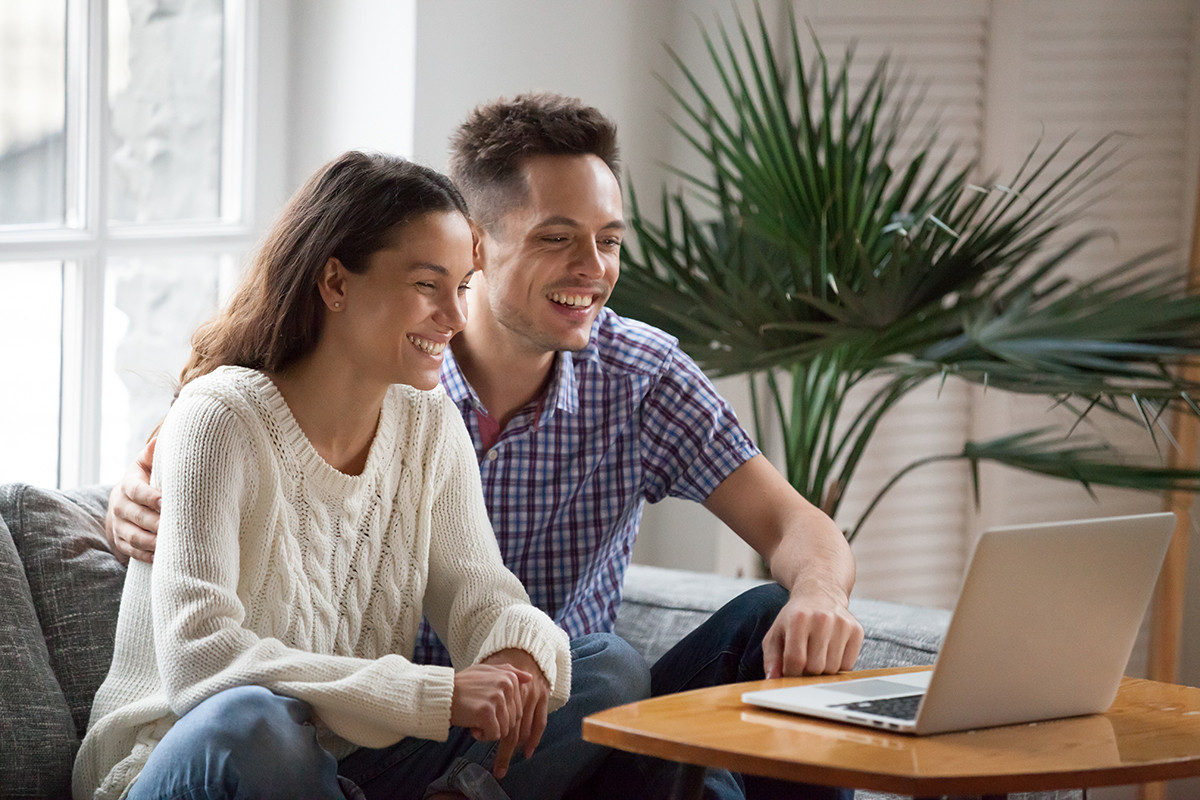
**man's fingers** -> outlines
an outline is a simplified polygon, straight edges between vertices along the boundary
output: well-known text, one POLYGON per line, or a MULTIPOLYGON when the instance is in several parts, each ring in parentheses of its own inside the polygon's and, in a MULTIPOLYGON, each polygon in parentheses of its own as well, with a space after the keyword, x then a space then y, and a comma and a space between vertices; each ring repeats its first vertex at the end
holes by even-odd
POLYGON ((830 662, 830 649, 834 632, 834 621, 830 616, 823 614, 812 614, 808 621, 808 634, 805 651, 805 660, 795 666, 801 672, 809 674, 821 674, 826 671, 826 667, 830 662))
POLYGON ((781 677, 783 673, 782 669, 783 653, 783 641, 778 628, 778 622, 768 630, 763 642, 764 675, 769 679, 781 677))
POLYGON ((857 662, 862 646, 864 639, 864 630, 861 624, 854 620, 851 626, 846 645, 843 651, 843 656, 841 664, 841 670, 849 670, 853 669, 857 662))
POLYGON ((809 658, 808 647, 809 642, 808 637, 802 633, 793 633, 785 638, 782 660, 782 676, 793 676, 802 675, 809 658))
MULTIPOLYGON (((153 514, 156 520, 161 507, 161 492, 142 480, 130 480, 123 486, 127 498, 148 514, 153 514)), ((146 481, 150 477, 146 474, 146 481)))

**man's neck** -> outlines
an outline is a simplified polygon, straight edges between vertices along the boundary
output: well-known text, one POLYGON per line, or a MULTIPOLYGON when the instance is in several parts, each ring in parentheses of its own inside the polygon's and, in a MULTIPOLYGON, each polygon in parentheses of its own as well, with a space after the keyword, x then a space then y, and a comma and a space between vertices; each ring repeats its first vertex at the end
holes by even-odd
POLYGON ((509 344, 504 337, 477 331, 473 335, 465 329, 452 340, 451 349, 462 373, 490 415, 503 429, 516 413, 536 400, 546 390, 556 359, 556 353, 535 353, 509 344))

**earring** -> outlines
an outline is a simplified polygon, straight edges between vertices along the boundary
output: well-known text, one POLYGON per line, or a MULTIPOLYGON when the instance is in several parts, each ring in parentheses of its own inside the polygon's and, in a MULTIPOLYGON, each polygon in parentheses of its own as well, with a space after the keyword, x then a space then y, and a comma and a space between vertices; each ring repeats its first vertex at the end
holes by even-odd
POLYGON ((332 306, 336 309, 340 309, 341 305, 341 301, 336 301, 332 306))

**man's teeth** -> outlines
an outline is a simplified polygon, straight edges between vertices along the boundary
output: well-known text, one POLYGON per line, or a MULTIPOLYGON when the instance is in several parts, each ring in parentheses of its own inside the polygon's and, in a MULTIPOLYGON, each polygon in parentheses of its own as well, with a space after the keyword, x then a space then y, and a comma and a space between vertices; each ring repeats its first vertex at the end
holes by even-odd
POLYGON ((593 295, 571 295, 559 293, 552 293, 549 297, 553 302, 573 307, 585 307, 591 304, 593 299, 593 295))
POLYGON ((433 355, 440 355, 446 347, 446 343, 435 342, 416 337, 412 335, 407 335, 408 340, 418 348, 427 353, 433 355))

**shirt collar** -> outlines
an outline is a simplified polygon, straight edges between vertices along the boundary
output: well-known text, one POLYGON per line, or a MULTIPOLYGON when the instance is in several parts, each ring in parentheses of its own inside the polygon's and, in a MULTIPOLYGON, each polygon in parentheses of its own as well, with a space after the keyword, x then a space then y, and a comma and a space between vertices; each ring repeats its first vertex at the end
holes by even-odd
MULTIPOLYGON (((542 410, 539 423, 549 421, 556 410, 573 414, 579 411, 578 381, 574 367, 576 358, 586 358, 587 351, 594 350, 594 343, 590 340, 587 348, 579 353, 564 351, 558 352, 552 371, 552 375, 541 404, 542 410)), ((448 395, 460 410, 468 406, 486 413, 486 409, 463 374, 453 354, 452 345, 444 351, 440 379, 448 395)))

